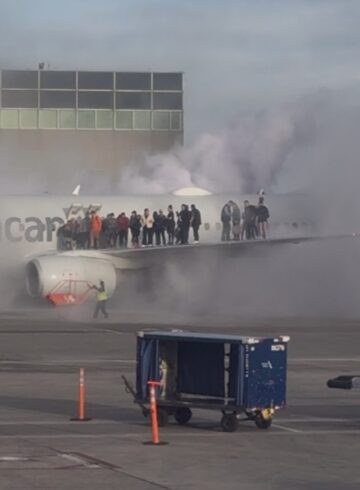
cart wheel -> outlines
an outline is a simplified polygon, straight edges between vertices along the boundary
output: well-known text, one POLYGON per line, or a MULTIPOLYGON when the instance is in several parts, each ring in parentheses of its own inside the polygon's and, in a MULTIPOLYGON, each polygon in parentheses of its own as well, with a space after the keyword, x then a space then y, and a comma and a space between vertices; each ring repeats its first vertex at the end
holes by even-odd
POLYGON ((190 420, 192 416, 192 410, 187 407, 181 407, 176 409, 174 416, 175 419, 178 424, 183 425, 190 421, 190 420))
POLYGON ((234 432, 236 431, 238 426, 238 422, 236 414, 224 414, 221 420, 221 426, 224 432, 234 432))
POLYGON ((266 419, 260 414, 259 414, 255 417, 254 421, 257 428, 262 429, 267 429, 271 426, 272 422, 272 418, 266 418, 266 419))
POLYGON ((158 407, 157 414, 158 426, 161 427, 165 426, 167 425, 169 421, 169 417, 167 411, 163 409, 159 408, 158 407))

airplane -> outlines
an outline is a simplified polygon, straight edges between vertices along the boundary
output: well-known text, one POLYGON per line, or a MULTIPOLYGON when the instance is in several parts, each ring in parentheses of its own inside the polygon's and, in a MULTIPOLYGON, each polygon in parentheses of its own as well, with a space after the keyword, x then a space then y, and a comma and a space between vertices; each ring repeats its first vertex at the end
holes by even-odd
POLYGON ((172 194, 156 195, 84 196, 79 193, 80 188, 78 185, 71 196, 44 195, 32 196, 0 196, 0 249, 3 265, 17 267, 25 265, 25 280, 27 293, 32 297, 48 298, 56 305, 67 305, 83 303, 90 295, 92 286, 104 279, 110 297, 121 283, 122 272, 146 269, 164 261, 170 261, 179 258, 185 259, 201 255, 205 249, 211 253, 217 253, 226 248, 226 254, 238 255, 242 250, 262 246, 278 246, 290 243, 298 243, 311 239, 316 231, 316 223, 310 219, 311 214, 307 196, 291 195, 266 196, 266 203, 270 210, 271 220, 271 239, 254 241, 227 242, 223 244, 220 240, 221 230, 220 215, 223 205, 231 199, 241 207, 245 198, 256 205, 259 195, 212 194, 200 188, 187 188, 176 191, 172 194), (166 212, 168 205, 172 204, 175 210, 179 210, 182 203, 193 204, 201 211, 202 223, 200 230, 200 243, 183 246, 168 246, 148 248, 125 249, 77 250, 61 251, 57 249, 57 229, 69 219, 83 217, 87 211, 96 210, 102 217, 112 212, 117 215, 124 211, 128 217, 133 209, 141 215, 146 207, 152 211, 162 209, 166 212))

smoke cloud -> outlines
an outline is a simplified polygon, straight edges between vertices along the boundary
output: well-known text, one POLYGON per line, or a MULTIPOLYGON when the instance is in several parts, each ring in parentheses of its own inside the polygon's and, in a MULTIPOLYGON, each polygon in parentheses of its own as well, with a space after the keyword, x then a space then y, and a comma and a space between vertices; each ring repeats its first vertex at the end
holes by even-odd
POLYGON ((180 147, 171 152, 147 157, 130 165, 120 174, 119 191, 137 193, 162 193, 189 186, 198 186, 214 192, 256 193, 262 187, 269 193, 301 192, 324 197, 332 195, 332 203, 339 194, 351 201, 358 188, 357 183, 360 172, 357 158, 360 148, 358 135, 360 130, 360 86, 336 91, 323 89, 277 109, 239 118, 218 134, 203 133, 192 144, 180 147))
POLYGON ((311 108, 299 104, 280 109, 241 118, 219 134, 205 133, 198 137, 192 145, 177 148, 171 152, 149 157, 139 163, 125 168, 121 177, 120 190, 148 193, 164 193, 181 187, 196 186, 215 192, 253 193, 263 187, 270 190, 276 182, 279 174, 285 166, 290 155, 300 149, 305 148, 313 142, 315 129, 315 122, 311 108))

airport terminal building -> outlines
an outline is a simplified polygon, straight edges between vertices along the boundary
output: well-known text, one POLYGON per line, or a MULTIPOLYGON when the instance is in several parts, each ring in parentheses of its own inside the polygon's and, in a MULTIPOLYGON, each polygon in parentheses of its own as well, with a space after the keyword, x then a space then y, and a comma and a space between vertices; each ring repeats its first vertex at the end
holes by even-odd
POLYGON ((25 167, 35 171, 44 171, 52 173, 59 178, 56 168, 60 165, 67 167, 68 162, 84 173, 97 175, 106 172, 114 179, 124 165, 133 164, 139 157, 163 152, 183 143, 183 73, 72 71, 39 70, 0 70, 0 159, 12 167, 23 168, 24 162, 29 162, 25 167))

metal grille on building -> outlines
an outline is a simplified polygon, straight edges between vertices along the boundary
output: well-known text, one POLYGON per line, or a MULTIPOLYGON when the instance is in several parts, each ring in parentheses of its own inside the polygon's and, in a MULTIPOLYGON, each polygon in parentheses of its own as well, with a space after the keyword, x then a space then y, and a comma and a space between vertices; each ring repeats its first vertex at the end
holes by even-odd
POLYGON ((167 73, 137 72, 62 71, 37 70, 2 70, 0 78, 0 129, 83 130, 110 130, 128 131, 130 130, 183 132, 183 74, 179 72, 167 73))

